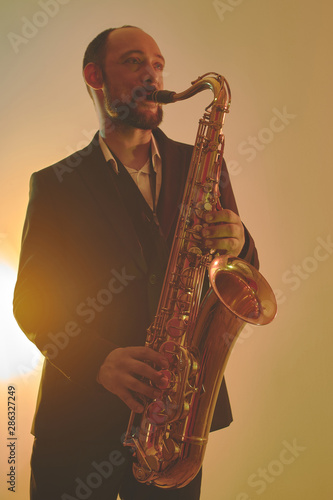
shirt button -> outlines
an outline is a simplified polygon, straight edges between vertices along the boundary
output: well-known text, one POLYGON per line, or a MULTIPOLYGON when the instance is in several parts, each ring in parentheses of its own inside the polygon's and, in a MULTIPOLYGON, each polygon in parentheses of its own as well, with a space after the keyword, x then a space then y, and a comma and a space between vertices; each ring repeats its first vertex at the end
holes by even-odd
POLYGON ((158 279, 157 275, 155 274, 151 274, 149 278, 149 283, 153 285, 157 283, 158 279))

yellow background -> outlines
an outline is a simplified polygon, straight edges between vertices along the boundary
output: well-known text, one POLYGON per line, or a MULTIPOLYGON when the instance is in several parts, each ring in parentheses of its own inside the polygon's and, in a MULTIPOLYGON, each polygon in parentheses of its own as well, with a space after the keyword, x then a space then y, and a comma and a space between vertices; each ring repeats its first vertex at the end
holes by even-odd
MULTIPOLYGON (((7 385, 15 385, 17 394, 17 470, 16 500, 27 500, 31 437, 29 433, 38 384, 40 364, 24 335, 20 334, 10 318, 11 285, 18 260, 21 233, 28 197, 28 184, 31 173, 53 163, 85 145, 96 129, 97 123, 92 105, 81 79, 81 60, 86 46, 94 36, 105 28, 130 24, 140 26, 156 39, 166 59, 165 88, 181 92, 200 74, 213 70, 226 76, 232 89, 232 106, 225 125, 226 144, 225 154, 242 218, 254 237, 259 252, 262 272, 279 297, 279 314, 269 327, 245 329, 234 349, 225 373, 235 420, 230 427, 211 435, 204 464, 202 500, 244 500, 260 498, 270 500, 301 498, 307 500, 332 498, 331 462, 333 406, 332 402, 331 365, 332 338, 329 318, 332 306, 332 285, 333 249, 322 245, 332 237, 331 151, 332 147, 331 128, 332 100, 331 23, 333 8, 328 2, 304 0, 227 0, 218 2, 185 0, 122 0, 62 0, 53 16, 41 16, 43 0, 17 0, 1 4, 1 175, 0 179, 1 363, 5 367, 0 385, 0 445, 0 499, 13 498, 5 485, 7 469, 7 385), (15 46, 12 33, 21 36, 27 19, 42 26, 15 46), (250 137, 256 138, 259 149, 248 152, 250 137), (285 114, 284 122, 271 120, 279 112, 285 114), (19 354, 19 344, 29 356, 22 361, 19 354), (299 451, 286 453, 286 445, 299 451)), ((162 128, 171 138, 193 144, 199 118, 211 95, 205 93, 190 100, 166 108, 162 128)))

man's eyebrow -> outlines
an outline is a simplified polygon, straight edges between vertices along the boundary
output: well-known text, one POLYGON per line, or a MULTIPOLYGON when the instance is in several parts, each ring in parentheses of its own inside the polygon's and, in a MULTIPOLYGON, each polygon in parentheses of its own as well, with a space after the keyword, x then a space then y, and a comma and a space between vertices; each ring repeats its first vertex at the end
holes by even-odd
MULTIPOLYGON (((128 51, 123 54, 122 53, 121 59, 125 58, 130 55, 134 53, 136 53, 142 55, 145 53, 141 50, 140 50, 133 49, 128 51)), ((164 58, 161 54, 157 53, 156 52, 155 57, 156 57, 160 59, 165 63, 165 59, 164 58)))

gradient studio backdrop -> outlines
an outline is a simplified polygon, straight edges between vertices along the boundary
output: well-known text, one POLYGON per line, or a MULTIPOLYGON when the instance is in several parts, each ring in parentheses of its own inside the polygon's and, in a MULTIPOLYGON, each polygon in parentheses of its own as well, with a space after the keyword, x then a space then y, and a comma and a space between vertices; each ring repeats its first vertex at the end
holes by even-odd
MULTIPOLYGON (((81 59, 86 45, 99 32, 108 27, 128 24, 139 25, 155 38, 166 58, 165 88, 182 92, 196 76, 211 70, 224 74, 229 79, 233 100, 225 125, 226 143, 225 154, 242 218, 254 236, 260 256, 261 270, 276 292, 279 300, 279 314, 273 324, 267 327, 246 329, 235 347, 227 367, 226 376, 235 420, 229 428, 211 435, 204 465, 202 500, 246 500, 259 498, 273 500, 300 498, 307 500, 332 498, 331 465, 331 423, 333 419, 330 378, 332 370, 329 356, 332 346, 328 317, 331 294, 329 280, 333 265, 332 229, 329 219, 331 212, 331 141, 329 104, 331 95, 332 67, 328 54, 333 8, 326 2, 305 0, 137 1, 83 0, 15 0, 1 3, 2 65, 1 120, 1 220, 0 224, 1 390, 0 499, 13 498, 7 490, 7 386, 16 387, 17 435, 16 500, 26 500, 28 496, 29 460, 32 441, 29 431, 35 403, 41 364, 40 356, 14 323, 10 309, 19 254, 21 233, 28 197, 28 182, 32 173, 64 157, 87 144, 95 131, 97 123, 92 105, 81 80, 81 59), (27 20, 35 25, 27 29, 27 20)), ((172 138, 193 144, 198 120, 211 95, 206 92, 187 101, 167 107, 162 128, 172 138)))

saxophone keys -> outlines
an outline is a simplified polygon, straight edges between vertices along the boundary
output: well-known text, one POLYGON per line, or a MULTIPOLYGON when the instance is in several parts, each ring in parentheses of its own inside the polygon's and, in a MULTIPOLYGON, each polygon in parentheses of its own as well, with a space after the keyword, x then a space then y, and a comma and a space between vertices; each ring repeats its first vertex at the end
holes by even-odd
POLYGON ((149 480, 152 476, 152 474, 151 470, 147 470, 134 462, 133 465, 133 474, 139 482, 149 482, 149 480))
POLYGON ((191 255, 193 257, 196 256, 201 256, 202 254, 202 250, 198 247, 192 246, 194 247, 191 247, 188 251, 189 257, 189 259, 191 255))
POLYGON ((181 419, 185 418, 189 413, 190 409, 190 405, 188 401, 186 399, 183 404, 182 412, 180 418, 181 419))
POLYGON ((160 469, 160 461, 156 455, 151 455, 146 457, 146 460, 148 464, 152 471, 158 472, 160 469))
POLYGON ((168 387, 169 389, 172 384, 173 374, 168 370, 166 369, 162 369, 164 370, 160 370, 161 377, 161 381, 159 384, 159 388, 163 390, 167 389, 168 387))
POLYGON ((191 378, 197 375, 198 372, 200 367, 198 362, 192 354, 191 356, 191 364, 190 369, 189 378, 191 378))
POLYGON ((156 336, 155 333, 155 329, 154 325, 152 325, 148 328, 147 333, 146 342, 146 346, 151 346, 151 345, 154 341, 156 336))
POLYGON ((204 217, 205 212, 204 207, 204 203, 202 201, 195 203, 195 212, 196 216, 200 219, 203 219, 204 217))
POLYGON ((202 240, 202 237, 201 232, 203 228, 203 225, 199 224, 198 224, 194 226, 191 231, 187 231, 190 232, 195 240, 200 241, 202 240))
POLYGON ((179 314, 187 316, 189 316, 191 303, 193 298, 193 293, 189 291, 187 292, 180 292, 178 296, 177 295, 176 303, 179 314))
POLYGON ((187 289, 193 285, 193 281, 195 273, 195 269, 192 267, 187 267, 181 272, 180 276, 180 280, 182 287, 187 289))
POLYGON ((165 404, 160 400, 155 400, 147 407, 146 414, 147 419, 150 424, 161 425, 166 423, 168 419, 168 416, 166 410, 165 404))
POLYGON ((160 352, 165 355, 170 365, 172 365, 173 364, 175 360, 175 356, 178 349, 178 345, 174 342, 170 341, 166 341, 160 348, 160 352))
POLYGON ((178 318, 171 318, 167 323, 166 328, 167 332, 171 337, 176 338, 183 336, 186 331, 187 326, 187 322, 186 319, 178 318))
POLYGON ((208 141, 210 140, 206 140, 204 146, 203 146, 206 152, 212 152, 217 150, 219 145, 219 144, 214 141, 215 140, 208 141))
POLYGON ((209 182, 206 182, 203 186, 204 191, 205 193, 209 193, 213 191, 213 181, 209 182))
POLYGON ((172 439, 171 438, 167 438, 164 442, 162 446, 162 453, 164 460, 169 461, 174 460, 180 453, 180 448, 176 442, 172 439))

